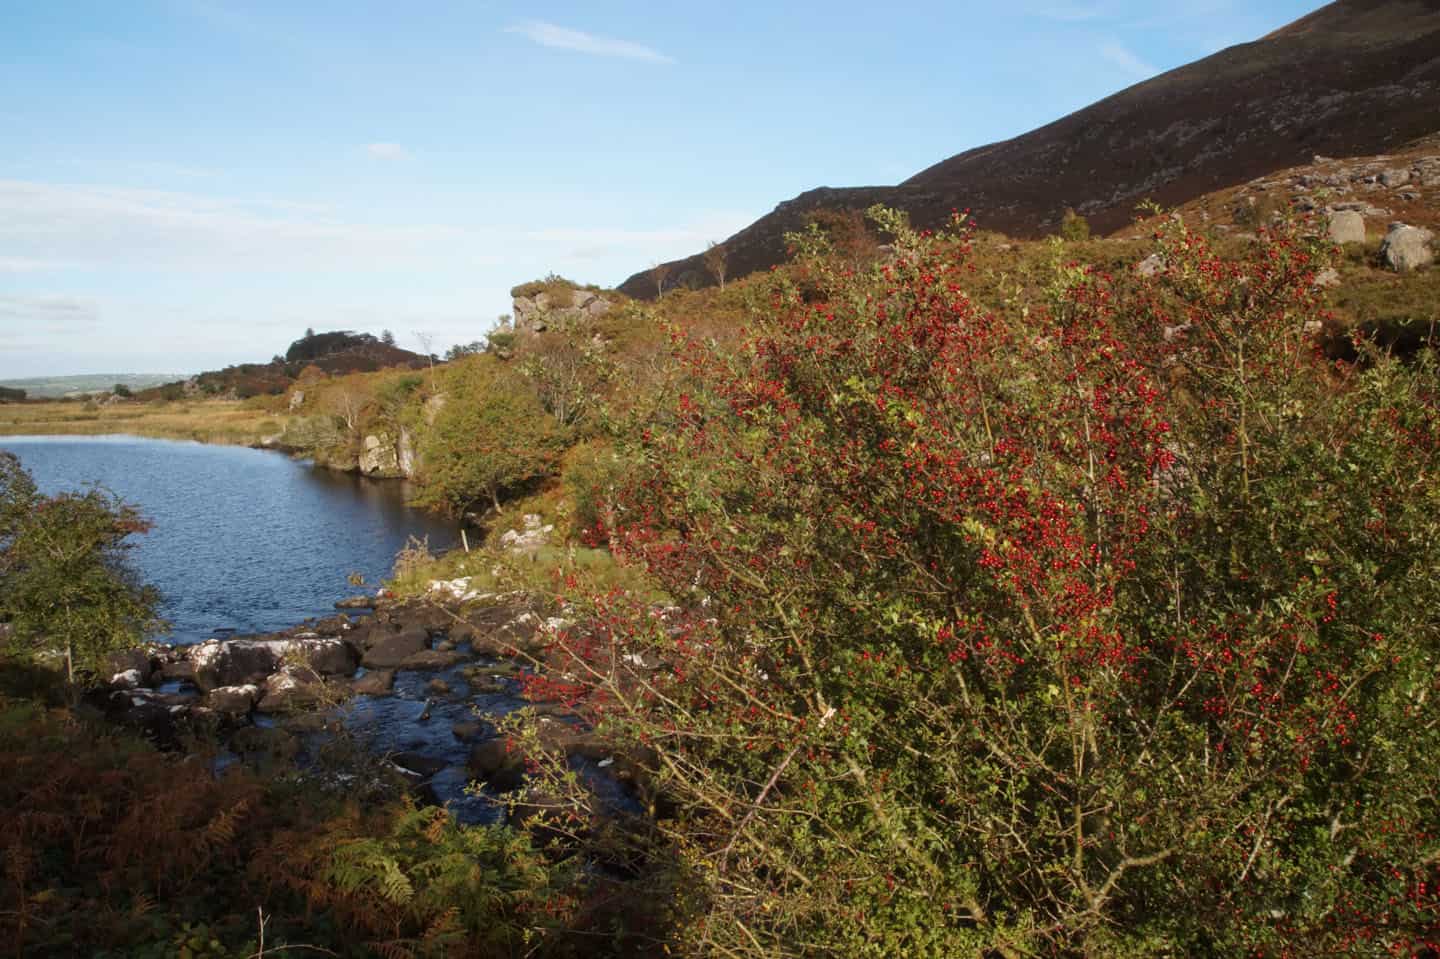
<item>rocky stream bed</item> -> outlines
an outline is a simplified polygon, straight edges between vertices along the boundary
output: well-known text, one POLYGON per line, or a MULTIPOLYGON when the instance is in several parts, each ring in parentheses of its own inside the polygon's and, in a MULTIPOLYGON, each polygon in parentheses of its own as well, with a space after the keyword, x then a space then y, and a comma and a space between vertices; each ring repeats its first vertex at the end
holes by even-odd
POLYGON ((526 785, 526 760, 495 725, 495 720, 523 707, 532 707, 543 748, 561 752, 594 792, 598 810, 638 810, 634 790, 644 771, 630 758, 615 754, 559 703, 536 703, 522 697, 522 681, 530 672, 542 620, 520 600, 501 601, 462 613, 454 602, 391 603, 360 596, 335 615, 278 633, 255 636, 221 636, 193 645, 154 644, 115 656, 110 682, 89 692, 85 700, 113 722, 142 731, 163 748, 180 748, 197 729, 220 744, 216 770, 235 763, 313 769, 324 749, 343 734, 404 780, 421 802, 447 806, 458 821, 484 824, 525 818, 525 806, 506 802, 506 796, 526 785))

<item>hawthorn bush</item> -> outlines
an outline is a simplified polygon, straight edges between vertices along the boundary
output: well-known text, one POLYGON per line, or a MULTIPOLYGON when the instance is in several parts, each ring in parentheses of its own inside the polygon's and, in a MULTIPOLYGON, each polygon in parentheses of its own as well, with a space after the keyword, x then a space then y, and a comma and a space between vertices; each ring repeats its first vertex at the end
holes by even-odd
MULTIPOLYGON (((1435 363, 1371 356, 1363 368, 1328 367, 1314 349, 1315 275, 1332 254, 1290 223, 1265 231, 1246 255, 1225 259, 1174 219, 1155 231, 1165 268, 1153 277, 1061 267, 1044 310, 985 313, 966 296, 968 235, 962 225, 940 238, 910 231, 896 215, 874 213, 895 244, 885 261, 863 268, 808 244, 737 352, 676 339, 691 387, 626 457, 644 467, 601 534, 674 600, 663 610, 619 592, 577 600, 589 612, 556 636, 549 656, 568 673, 561 694, 649 767, 653 853, 677 862, 658 891, 676 910, 677 950, 699 955, 1009 956, 1417 954, 1435 948, 1440 915, 1440 731, 1434 708, 1440 575, 1440 416, 1435 363)), ((551 794, 577 782, 557 768, 551 794)))

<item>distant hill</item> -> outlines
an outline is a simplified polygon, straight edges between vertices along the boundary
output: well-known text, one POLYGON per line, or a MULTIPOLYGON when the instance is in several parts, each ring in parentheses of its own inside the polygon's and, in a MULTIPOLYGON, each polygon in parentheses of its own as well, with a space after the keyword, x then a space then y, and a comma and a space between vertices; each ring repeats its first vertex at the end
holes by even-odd
POLYGON ((317 333, 308 330, 305 335, 291 343, 284 356, 276 355, 267 363, 247 363, 201 373, 184 380, 175 380, 136 394, 141 398, 178 398, 185 395, 226 396, 240 398, 267 394, 278 395, 285 392, 302 371, 312 366, 330 375, 372 371, 393 367, 420 368, 429 365, 429 358, 367 333, 336 331, 317 333))
POLYGON ((0 388, 23 390, 29 398, 58 398, 95 393, 108 393, 119 383, 134 391, 138 391, 176 380, 176 374, 142 374, 108 373, 49 377, 10 379, 0 380, 0 388))
MULTIPOLYGON (((1440 130, 1440 0, 1339 0, 1259 40, 1230 48, 1131 87, 1067 117, 1016 138, 959 153, 920 172, 898 185, 812 190, 786 202, 724 242, 729 277, 738 277, 784 261, 784 233, 802 228, 817 210, 863 209, 877 202, 904 210, 918 227, 936 227, 955 209, 972 209, 981 227, 1024 238, 1053 233, 1067 206, 1085 215, 1096 232, 1109 233, 1130 224, 1137 202, 1148 199, 1176 207, 1203 195, 1308 162, 1315 156, 1353 157, 1386 153, 1440 130)), ((709 285, 712 279, 700 254, 670 263, 668 284, 709 285)), ((631 276, 619 289, 636 298, 654 298, 657 289, 649 270, 631 276)))

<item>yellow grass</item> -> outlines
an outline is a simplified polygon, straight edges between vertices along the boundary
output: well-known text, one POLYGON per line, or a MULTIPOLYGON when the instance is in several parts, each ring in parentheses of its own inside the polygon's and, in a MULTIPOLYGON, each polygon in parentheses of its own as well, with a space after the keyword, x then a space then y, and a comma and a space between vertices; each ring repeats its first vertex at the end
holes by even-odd
POLYGON ((256 445, 283 433, 286 417, 269 410, 254 400, 207 399, 170 402, 123 402, 110 405, 98 405, 73 401, 36 402, 0 405, 0 435, 62 435, 128 434, 157 438, 194 440, 209 443, 243 445, 256 445))

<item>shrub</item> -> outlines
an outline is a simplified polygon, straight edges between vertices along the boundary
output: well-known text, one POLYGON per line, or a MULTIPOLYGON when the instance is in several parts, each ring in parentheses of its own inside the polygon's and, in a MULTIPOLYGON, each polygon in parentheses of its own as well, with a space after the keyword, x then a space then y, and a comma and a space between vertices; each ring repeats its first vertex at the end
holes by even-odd
POLYGON ((1086 218, 1078 214, 1072 208, 1067 208, 1064 213, 1060 222, 1059 234, 1063 240, 1074 242, 1081 242, 1089 239, 1091 234, 1090 226, 1086 218))
POLYGON ((1253 230, 1270 226, 1279 210, 1277 202, 1268 195, 1242 197, 1233 210, 1234 224, 1253 230))
POLYGON ((123 559, 130 536, 150 529, 137 511, 109 492, 98 488, 82 493, 41 494, 13 454, 0 452, 0 621, 9 625, 5 635, 9 653, 34 662, 58 654, 62 659, 69 682, 102 673, 110 654, 139 644, 147 634, 161 625, 155 613, 160 598, 153 588, 142 585, 123 559))
POLYGON ((572 506, 571 518, 572 532, 575 536, 586 538, 615 524, 615 502, 626 481, 630 468, 621 458, 614 447, 608 443, 592 442, 575 448, 567 457, 563 472, 564 484, 572 506))
POLYGON ((487 348, 487 343, 477 340, 464 344, 456 344, 447 349, 444 355, 445 362, 451 362, 467 356, 478 355, 485 352, 487 348))
POLYGON ((494 330, 487 334, 483 352, 488 352, 494 354, 504 353, 514 348, 518 339, 516 334, 507 330, 494 330))
POLYGON ((606 354, 603 342, 595 340, 586 329, 567 326, 558 327, 526 338, 517 371, 530 382, 535 395, 561 427, 578 427, 598 410, 602 403, 606 387, 615 374, 614 363, 606 354))
POLYGON ((1238 259, 1225 259, 1173 221, 1158 236, 1168 269, 1152 279, 1062 267, 1045 311, 1013 316, 982 313, 964 296, 966 237, 933 242, 897 226, 895 261, 855 277, 803 262, 799 288, 779 280, 772 307, 737 357, 689 343, 680 356, 694 377, 671 430, 650 432, 635 457, 649 464, 609 529, 613 549, 644 568, 678 605, 662 614, 621 594, 590 597, 586 626, 558 634, 551 653, 600 730, 650 759, 656 788, 676 815, 658 822, 654 841, 680 858, 668 882, 683 916, 676 948, 695 955, 1146 955, 1403 954, 1435 947, 1440 732, 1423 703, 1435 695, 1440 589, 1440 428, 1435 365, 1384 362, 1337 377, 1318 359, 1305 325, 1319 314, 1312 283, 1323 254, 1285 226, 1238 259))
POLYGON ((418 503, 460 515, 486 502, 499 512, 501 494, 551 474, 566 444, 567 434, 547 412, 525 382, 503 370, 489 357, 473 357, 450 365, 444 371, 443 388, 448 399, 422 443, 418 503))

